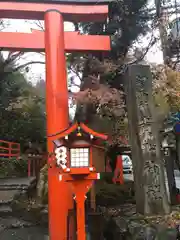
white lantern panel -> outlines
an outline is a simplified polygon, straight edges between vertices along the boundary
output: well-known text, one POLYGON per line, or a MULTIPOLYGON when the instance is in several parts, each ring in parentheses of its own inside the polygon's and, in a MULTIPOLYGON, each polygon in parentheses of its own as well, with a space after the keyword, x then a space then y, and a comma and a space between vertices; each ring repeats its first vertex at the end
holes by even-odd
POLYGON ((61 166, 66 166, 67 161, 66 157, 67 159, 67 148, 63 146, 59 147, 58 146, 55 150, 55 154, 56 160, 57 165, 63 167, 61 166))
POLYGON ((79 168, 80 167, 89 167, 89 148, 73 148, 75 149, 70 149, 70 161, 71 163, 70 162, 71 167, 79 168))

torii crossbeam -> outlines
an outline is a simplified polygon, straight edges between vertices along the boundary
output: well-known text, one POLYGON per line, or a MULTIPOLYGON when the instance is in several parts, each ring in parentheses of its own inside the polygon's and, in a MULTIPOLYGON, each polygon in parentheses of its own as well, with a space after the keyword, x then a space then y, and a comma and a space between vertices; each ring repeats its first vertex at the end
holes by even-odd
MULTIPOLYGON (((35 52, 45 51, 46 59, 46 102, 47 124, 47 134, 48 152, 52 153, 54 149, 50 136, 62 131, 67 128, 69 123, 68 110, 68 95, 66 69, 65 52, 82 51, 105 51, 110 50, 110 40, 108 37, 98 36, 84 36, 74 32, 64 32, 64 21, 82 22, 97 21, 103 21, 107 19, 108 9, 107 5, 98 5, 85 0, 83 3, 77 0, 74 2, 65 3, 60 0, 26 0, 20 0, 18 1, 12 0, 8 1, 0 2, 0 18, 29 19, 40 20, 44 20, 45 24, 45 32, 40 32, 36 31, 29 34, 27 33, 0 33, 0 47, 6 50, 36 51, 35 52)), ((59 168, 53 167, 48 169, 48 193, 49 197, 48 201, 49 211, 49 230, 50 240, 63 240, 67 239, 67 220, 68 210, 73 208, 72 192, 71 192, 68 184, 64 181, 59 181, 59 168)), ((47 162, 51 163, 52 159, 51 154, 47 162)), ((74 240, 74 236, 72 235, 68 238, 74 240)), ((100 4, 101 0, 98 1, 100 4)))
MULTIPOLYGON (((0 32, 0 48, 4 50, 18 51, 31 52, 44 52, 45 50, 45 36, 44 32, 35 30, 31 33, 5 32, 0 32), (26 41, 23 40, 26 39, 26 41), (13 43, 12 41, 13 38, 13 43)), ((84 35, 79 34, 79 32, 78 32, 64 32, 64 37, 65 45, 64 47, 66 52, 70 53, 75 52, 104 51, 109 51, 110 47, 110 43, 109 38, 108 36, 84 35)))
MULTIPOLYGON (((21 0, 12 0, 10 1, 0 1, 0 18, 24 19, 37 20, 44 20, 44 15, 46 11, 55 9, 60 12, 63 16, 64 21, 81 22, 88 22, 92 21, 96 22, 105 20, 107 18, 108 10, 108 5, 101 5, 94 3, 92 5, 91 1, 86 1, 84 6, 81 1, 69 1, 69 4, 67 1, 55 0, 56 1, 50 0, 46 1, 40 0, 35 1, 21 0)), ((101 0, 99 0, 98 3, 101 3, 101 0)))

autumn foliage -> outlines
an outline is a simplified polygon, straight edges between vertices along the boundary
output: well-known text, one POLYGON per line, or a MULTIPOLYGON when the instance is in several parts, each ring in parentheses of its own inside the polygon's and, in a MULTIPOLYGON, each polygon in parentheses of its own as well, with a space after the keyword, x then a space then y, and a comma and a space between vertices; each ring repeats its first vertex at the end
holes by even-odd
POLYGON ((162 65, 152 66, 153 80, 153 85, 154 95, 156 100, 156 104, 159 105, 160 108, 165 110, 169 112, 176 112, 180 110, 180 72, 172 70, 172 69, 166 66, 162 65), (159 98, 157 97, 160 96, 159 98))
MULTIPOLYGON (((73 103, 85 106, 88 105, 93 105, 96 110, 95 114, 101 118, 107 118, 110 122, 114 121, 112 128, 109 128, 113 137, 115 144, 121 135, 128 137, 127 136, 127 116, 125 102, 125 96, 122 88, 116 88, 111 86, 108 82, 107 76, 111 77, 118 68, 119 66, 112 63, 112 61, 107 61, 101 62, 95 58, 89 63, 90 67, 90 74, 82 79, 79 93, 73 93, 73 103)), ((151 69, 153 77, 153 95, 156 108, 157 116, 157 120, 162 123, 166 117, 170 112, 174 112, 179 111, 180 105, 180 73, 175 71, 164 65, 152 65, 151 69)))

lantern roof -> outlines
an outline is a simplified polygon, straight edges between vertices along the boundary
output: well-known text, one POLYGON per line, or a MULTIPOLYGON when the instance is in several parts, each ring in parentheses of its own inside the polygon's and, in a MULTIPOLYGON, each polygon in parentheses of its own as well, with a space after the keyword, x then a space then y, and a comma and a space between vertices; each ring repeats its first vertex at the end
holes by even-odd
POLYGON ((69 136, 71 134, 76 131, 82 131, 86 133, 87 134, 91 135, 96 138, 103 140, 107 140, 108 138, 108 136, 104 134, 100 133, 97 132, 93 130, 83 123, 76 123, 78 122, 74 123, 74 124, 70 126, 66 129, 61 132, 60 132, 57 134, 50 136, 49 136, 52 140, 64 138, 65 136, 69 136))

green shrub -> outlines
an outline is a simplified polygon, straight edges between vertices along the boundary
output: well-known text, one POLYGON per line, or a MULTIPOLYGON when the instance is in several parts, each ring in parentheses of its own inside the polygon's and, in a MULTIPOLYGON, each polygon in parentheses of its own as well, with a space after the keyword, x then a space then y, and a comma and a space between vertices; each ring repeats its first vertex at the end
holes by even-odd
POLYGON ((27 159, 23 158, 18 159, 16 158, 10 158, 12 159, 4 158, 0 158, 0 177, 23 177, 27 176, 27 172, 28 166, 27 159))
POLYGON ((110 184, 104 181, 100 180, 101 181, 97 181, 96 186, 96 201, 97 205, 106 206, 113 206, 126 203, 127 202, 134 202, 134 189, 133 182, 126 182, 122 185, 118 184, 110 184))
POLYGON ((101 175, 101 181, 103 181, 107 183, 112 184, 113 183, 112 178, 113 180, 114 173, 112 172, 102 172, 101 175))

